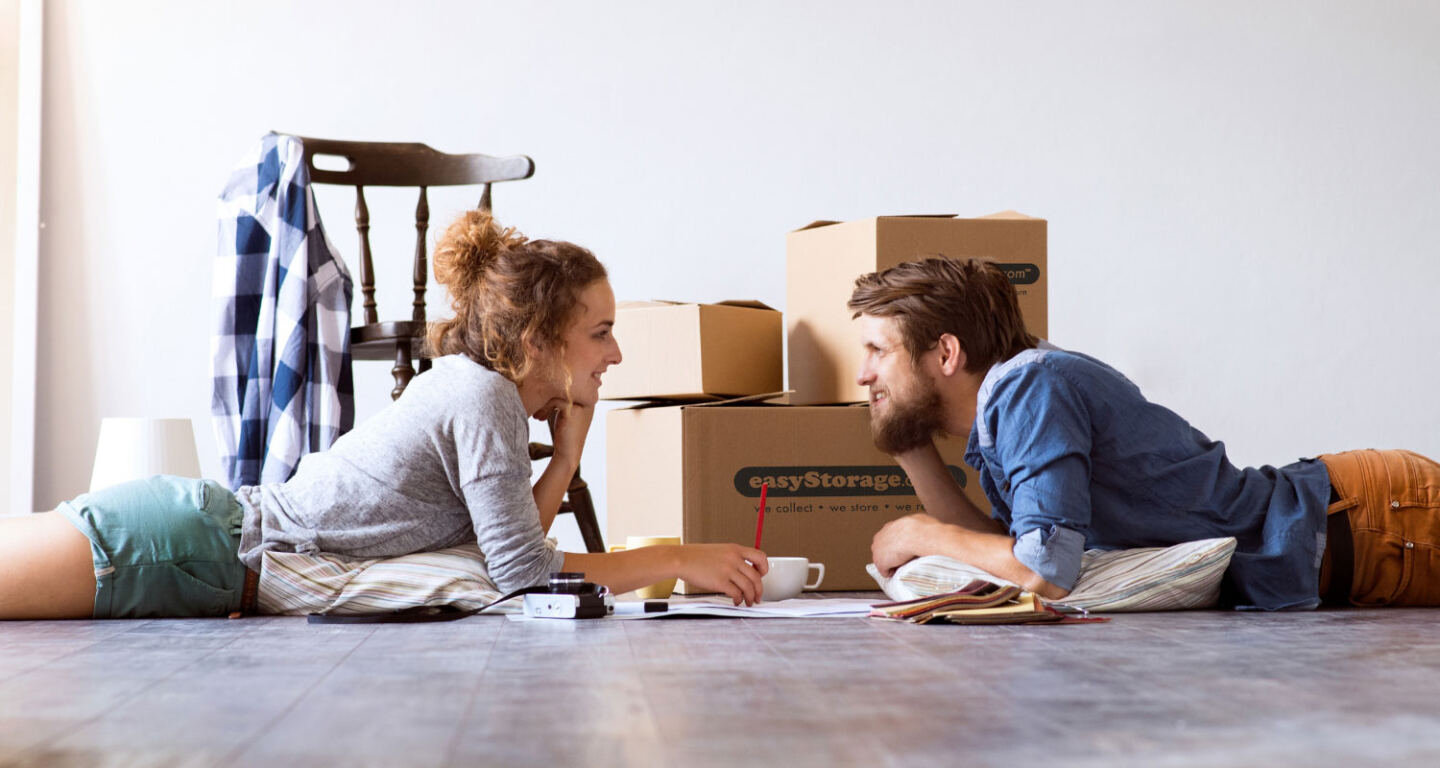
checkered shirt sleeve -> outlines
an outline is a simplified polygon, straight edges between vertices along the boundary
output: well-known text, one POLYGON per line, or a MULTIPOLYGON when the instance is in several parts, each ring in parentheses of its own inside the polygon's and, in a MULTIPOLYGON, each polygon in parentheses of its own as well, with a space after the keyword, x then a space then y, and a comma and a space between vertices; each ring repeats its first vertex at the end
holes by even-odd
POLYGON ((343 261, 325 236, 311 190, 299 138, 271 133, 235 168, 219 198, 219 242, 213 287, 217 326, 212 341, 213 391, 211 416, 229 487, 287 481, 304 455, 326 449, 353 425, 354 409, 349 339, 352 281, 343 261))

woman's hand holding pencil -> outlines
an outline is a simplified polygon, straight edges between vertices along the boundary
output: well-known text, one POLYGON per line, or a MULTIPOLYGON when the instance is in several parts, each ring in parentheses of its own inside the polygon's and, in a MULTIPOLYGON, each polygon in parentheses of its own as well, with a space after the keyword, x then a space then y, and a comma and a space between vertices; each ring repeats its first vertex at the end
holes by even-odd
POLYGON ((760 601, 763 592, 762 577, 768 570, 768 559, 762 551, 731 543, 716 544, 688 544, 682 546, 681 561, 677 576, 700 591, 720 592, 731 598, 734 604, 754 605, 760 601))

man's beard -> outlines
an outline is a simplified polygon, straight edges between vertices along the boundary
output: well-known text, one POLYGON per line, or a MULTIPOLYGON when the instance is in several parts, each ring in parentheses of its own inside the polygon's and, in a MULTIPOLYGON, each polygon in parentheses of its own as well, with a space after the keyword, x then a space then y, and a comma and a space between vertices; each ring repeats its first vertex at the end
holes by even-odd
POLYGON ((877 448, 887 454, 892 456, 908 452, 932 443, 937 435, 944 434, 944 417, 942 403, 938 389, 931 382, 917 378, 916 384, 919 390, 913 397, 896 398, 892 389, 888 396, 886 411, 883 415, 872 408, 871 415, 872 437, 877 448))

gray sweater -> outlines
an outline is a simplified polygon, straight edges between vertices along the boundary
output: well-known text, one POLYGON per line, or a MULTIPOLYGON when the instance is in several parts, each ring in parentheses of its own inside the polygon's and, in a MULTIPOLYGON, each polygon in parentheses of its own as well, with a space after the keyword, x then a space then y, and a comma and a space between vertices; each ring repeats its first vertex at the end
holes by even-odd
POLYGON ((413 379, 400 399, 338 440, 328 451, 305 456, 293 477, 285 483, 242 487, 236 494, 245 511, 239 554, 246 566, 259 572, 263 550, 323 553, 359 558, 386 558, 477 542, 493 582, 503 591, 546 583, 549 572, 562 570, 564 555, 544 538, 531 485, 528 418, 515 384, 462 355, 435 359, 433 369, 413 379))

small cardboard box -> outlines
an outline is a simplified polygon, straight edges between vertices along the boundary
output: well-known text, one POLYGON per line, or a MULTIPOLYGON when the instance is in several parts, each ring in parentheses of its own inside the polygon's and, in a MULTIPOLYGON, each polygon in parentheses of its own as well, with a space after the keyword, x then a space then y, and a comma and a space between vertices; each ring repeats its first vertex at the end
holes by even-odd
POLYGON ((786 337, 788 348, 790 403, 798 404, 862 402, 868 398, 864 389, 855 383, 862 357, 857 327, 846 307, 857 277, 917 258, 938 255, 952 258, 978 256, 996 261, 1010 274, 1029 333, 1044 338, 1048 332, 1047 297, 1047 221, 1013 212, 1005 212, 979 218, 963 219, 950 216, 885 216, 843 223, 817 222, 787 235, 786 337))
MULTIPOLYGON (((879 588, 866 572, 872 537, 887 521, 922 508, 905 474, 893 460, 874 447, 870 434, 868 406, 784 406, 728 402, 630 408, 612 411, 607 416, 607 541, 623 542, 627 536, 680 536, 685 543, 730 542, 753 546, 761 483, 769 482, 762 549, 773 556, 803 556, 827 566, 821 590, 873 590, 879 588)), ((944 459, 982 511, 989 509, 973 470, 963 464, 965 441, 951 438, 939 445, 944 459)))
POLYGON ((622 303, 617 307, 615 332, 623 357, 623 363, 606 371, 599 396, 607 400, 668 399, 702 399, 708 397, 735 397, 774 392, 782 388, 783 347, 781 313, 757 301, 729 301, 712 304, 651 301, 622 303))

